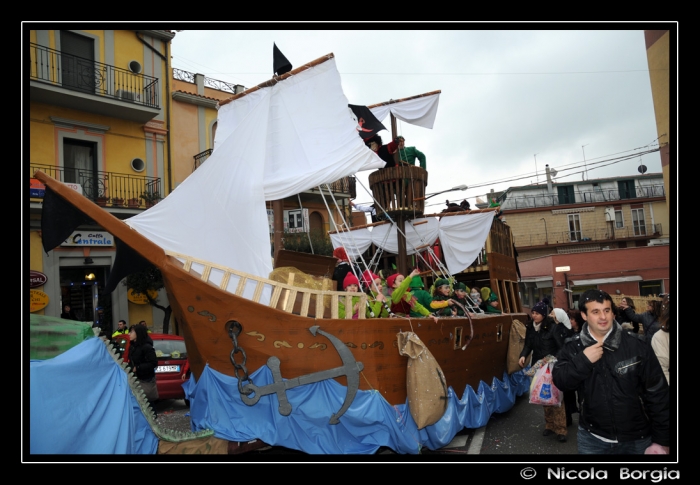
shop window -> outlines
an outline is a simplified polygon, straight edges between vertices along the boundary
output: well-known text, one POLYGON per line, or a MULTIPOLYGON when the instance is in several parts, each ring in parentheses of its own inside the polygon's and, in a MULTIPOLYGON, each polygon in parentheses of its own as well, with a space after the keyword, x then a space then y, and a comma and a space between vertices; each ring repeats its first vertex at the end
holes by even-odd
POLYGON ((655 296, 663 293, 663 284, 662 280, 650 280, 648 281, 643 281, 639 282, 639 290, 640 296, 655 296))
POLYGON ((579 308, 579 300, 581 295, 585 292, 589 290, 593 290, 598 289, 597 285, 588 285, 586 286, 574 286, 572 289, 572 308, 577 309, 579 308))

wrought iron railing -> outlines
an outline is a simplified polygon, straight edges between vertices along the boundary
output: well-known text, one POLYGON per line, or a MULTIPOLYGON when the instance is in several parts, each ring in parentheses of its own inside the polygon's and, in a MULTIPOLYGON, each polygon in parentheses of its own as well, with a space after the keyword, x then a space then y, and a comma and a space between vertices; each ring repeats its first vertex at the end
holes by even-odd
MULTIPOLYGON (((217 90, 236 94, 244 90, 244 86, 214 79, 204 77, 204 86, 212 88, 217 90)), ((173 68, 173 77, 174 79, 191 83, 196 83, 195 77, 197 75, 194 73, 175 68, 173 68)))
POLYGON ((573 200, 562 199, 557 195, 542 194, 522 196, 509 197, 502 203, 501 207, 505 210, 509 210, 529 208, 557 206, 573 204, 616 201, 623 200, 628 200, 634 198, 647 198, 664 197, 665 193, 663 185, 637 186, 634 194, 622 192, 618 190, 600 190, 576 192, 573 200))
POLYGON ((98 204, 113 207, 122 207, 143 208, 163 197, 161 179, 156 177, 140 176, 119 173, 57 167, 52 165, 30 164, 30 178, 38 169, 57 180, 62 182, 79 184, 82 189, 83 195, 98 204), (146 199, 140 196, 144 195, 146 199))
POLYGON ((191 83, 195 83, 195 74, 190 72, 175 68, 172 69, 174 79, 191 83))
POLYGON ((194 167, 193 171, 197 169, 211 154, 213 150, 214 149, 208 149, 194 156, 194 167))
POLYGON ((70 90, 112 98, 127 102, 155 108, 159 108, 159 86, 158 79, 147 75, 134 73, 128 70, 69 54, 36 44, 30 42, 30 79, 44 81, 70 90))
POLYGON ((635 228, 631 225, 621 228, 600 227, 581 231, 556 231, 541 233, 534 233, 514 235, 514 245, 519 248, 531 246, 552 245, 557 245, 567 243, 608 243, 617 240, 621 240, 641 237, 660 236, 662 233, 662 223, 642 226, 635 228))
MULTIPOLYGON (((328 184, 331 191, 335 194, 342 194, 347 195, 352 199, 356 198, 356 180, 354 176, 348 176, 328 184)), ((319 193, 318 187, 313 187, 307 192, 315 193, 319 193)), ((328 190, 325 183, 321 187, 323 194, 327 194, 328 190)))
POLYGON ((337 193, 348 194, 352 199, 356 198, 356 180, 354 176, 348 176, 331 183, 330 188, 332 192, 337 193))

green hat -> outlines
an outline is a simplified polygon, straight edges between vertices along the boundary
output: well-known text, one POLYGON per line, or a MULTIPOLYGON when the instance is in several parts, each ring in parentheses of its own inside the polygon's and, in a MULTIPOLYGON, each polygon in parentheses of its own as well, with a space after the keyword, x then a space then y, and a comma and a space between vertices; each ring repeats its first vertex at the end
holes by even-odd
POLYGON ((467 291, 466 285, 464 283, 458 282, 454 284, 453 289, 454 290, 460 290, 467 291))
POLYGON ((436 279, 434 286, 436 288, 446 285, 449 286, 450 284, 449 280, 441 278, 437 280, 436 279))
POLYGON ((424 288, 424 285, 421 277, 415 276, 416 277, 412 277, 409 287, 412 288, 419 289, 424 288))
POLYGON ((498 299, 497 295, 496 294, 492 292, 489 297, 488 301, 497 301, 498 299))

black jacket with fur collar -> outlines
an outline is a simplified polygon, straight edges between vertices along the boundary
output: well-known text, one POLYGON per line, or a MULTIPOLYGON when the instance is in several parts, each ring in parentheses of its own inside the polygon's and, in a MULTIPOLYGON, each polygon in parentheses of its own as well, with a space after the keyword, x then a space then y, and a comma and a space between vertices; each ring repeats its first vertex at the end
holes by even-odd
POLYGON ((579 425, 595 435, 620 442, 638 440, 651 435, 654 443, 669 447, 669 388, 657 358, 644 337, 625 331, 615 322, 603 345, 604 351, 601 359, 592 364, 583 352, 585 348, 596 343, 588 329, 588 325, 584 324, 580 333, 569 339, 558 355, 552 372, 553 382, 562 391, 578 390, 580 414, 579 425))

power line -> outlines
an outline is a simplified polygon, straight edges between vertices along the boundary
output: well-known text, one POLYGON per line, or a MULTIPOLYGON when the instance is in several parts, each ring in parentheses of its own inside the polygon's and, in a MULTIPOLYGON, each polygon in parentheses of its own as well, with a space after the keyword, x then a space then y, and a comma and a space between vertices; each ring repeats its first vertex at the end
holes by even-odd
MULTIPOLYGON (((611 165, 632 159, 644 155, 659 151, 660 147, 656 148, 650 149, 642 153, 635 153, 620 157, 610 158, 591 163, 588 163, 588 170, 592 170, 605 167, 611 165), (593 168, 589 167, 594 164, 593 168)), ((528 174, 520 175, 496 181, 486 182, 478 184, 470 185, 468 190, 475 188, 485 187, 497 184, 515 181, 534 177, 532 173, 528 174)), ((557 171, 564 171, 573 170, 584 167, 580 162, 573 162, 579 164, 574 166, 557 171)), ((566 176, 576 175, 584 172, 582 170, 581 171, 569 173, 566 176)), ((427 207, 434 206, 443 204, 430 204, 425 206, 427 207)))

